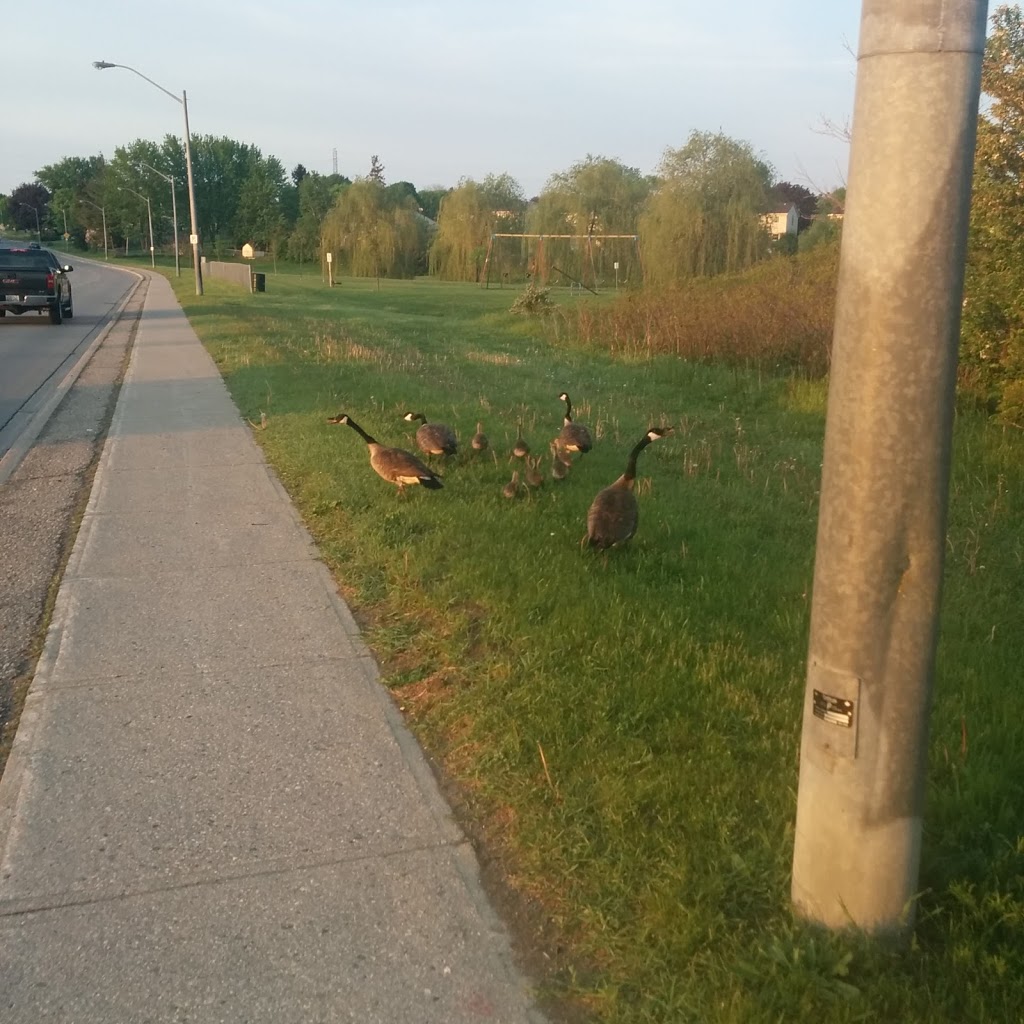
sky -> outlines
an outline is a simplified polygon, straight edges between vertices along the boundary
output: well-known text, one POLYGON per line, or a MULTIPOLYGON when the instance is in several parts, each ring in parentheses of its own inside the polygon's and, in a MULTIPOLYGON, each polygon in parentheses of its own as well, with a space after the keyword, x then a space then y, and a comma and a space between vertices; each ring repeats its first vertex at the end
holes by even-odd
POLYGON ((590 156, 615 159, 646 174, 655 173, 665 150, 682 147, 693 130, 719 132, 747 143, 774 167, 777 178, 823 192, 845 183, 849 147, 821 130, 824 119, 841 124, 852 114, 860 4, 849 0, 735 0, 728 4, 672 0, 527 0, 497 5, 467 0, 181 0, 159 5, 143 0, 50 0, 48 47, 9 45, 3 47, 4 95, 24 116, 5 116, 0 142, 0 194, 34 179, 39 169, 68 157, 113 156, 116 147, 184 132, 183 107, 128 69, 94 70, 96 59, 129 66, 176 96, 186 91, 192 135, 227 136, 279 159, 288 173, 299 163, 314 171, 364 177, 377 154, 387 182, 410 181, 418 188, 449 187, 490 174, 511 174, 529 198, 541 192, 548 179, 590 156))

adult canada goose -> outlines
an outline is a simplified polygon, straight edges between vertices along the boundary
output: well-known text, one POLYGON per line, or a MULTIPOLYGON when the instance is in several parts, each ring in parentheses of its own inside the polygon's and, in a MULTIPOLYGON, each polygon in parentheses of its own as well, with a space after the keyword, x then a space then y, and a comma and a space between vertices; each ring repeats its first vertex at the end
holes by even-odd
POLYGON ((484 432, 482 423, 478 422, 476 425, 476 431, 471 440, 471 447, 477 451, 482 451, 487 449, 489 444, 488 438, 484 432))
POLYGON ((651 427, 634 447, 629 456, 625 472, 613 483, 599 492, 590 506, 587 517, 587 532, 580 544, 603 549, 626 543, 635 534, 638 523, 638 504, 634 489, 637 458, 647 445, 672 432, 672 428, 651 427))
POLYGON ((519 470, 514 470, 510 481, 503 486, 502 493, 506 499, 513 499, 518 496, 520 489, 519 470))
POLYGON ((331 424, 347 424, 361 436, 368 446, 371 466, 383 479, 397 486, 399 495, 403 494, 406 485, 420 485, 428 489, 439 489, 443 487, 442 480, 417 457, 406 450, 382 445, 366 432, 346 414, 330 417, 326 421, 331 424))
POLYGON ((512 456, 518 458, 524 459, 529 455, 530 451, 529 445, 522 436, 521 425, 521 420, 517 425, 517 438, 512 449, 512 456))
POLYGON ((572 407, 570 399, 567 393, 563 392, 558 396, 566 405, 563 426, 555 442, 563 452, 576 452, 582 454, 590 451, 592 447, 592 441, 590 433, 587 427, 572 420, 572 407))
POLYGON ((457 450, 457 439, 453 430, 445 424, 429 422, 423 413, 405 412, 403 419, 412 422, 419 420, 421 424, 416 431, 416 441, 421 451, 429 455, 454 455, 457 450))

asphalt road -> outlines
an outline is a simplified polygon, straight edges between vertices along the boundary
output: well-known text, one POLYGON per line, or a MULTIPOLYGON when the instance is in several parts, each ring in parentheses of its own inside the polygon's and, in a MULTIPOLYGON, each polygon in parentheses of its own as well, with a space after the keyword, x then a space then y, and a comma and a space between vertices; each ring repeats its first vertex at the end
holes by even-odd
POLYGON ((106 322, 112 310, 135 283, 135 278, 121 271, 115 271, 97 263, 76 260, 75 256, 66 256, 74 269, 71 276, 75 315, 60 326, 50 324, 48 316, 31 313, 15 316, 9 313, 0 320, 0 459, 8 449, 106 322))
POLYGON ((58 327, 35 315, 21 321, 7 317, 0 320, 0 390, 4 396, 1 458, 12 444, 16 448, 0 466, 0 774, 17 725, 22 700, 32 678, 42 634, 48 620, 48 601, 75 536, 79 513, 84 506, 140 314, 147 286, 133 275, 71 259, 75 269, 75 318, 58 327), (55 408, 38 434, 19 437, 37 409, 46 409, 50 397, 55 408), (94 338, 98 343, 70 390, 58 387, 69 371, 92 348, 94 338), (111 307, 134 287, 135 291, 111 326, 111 307))

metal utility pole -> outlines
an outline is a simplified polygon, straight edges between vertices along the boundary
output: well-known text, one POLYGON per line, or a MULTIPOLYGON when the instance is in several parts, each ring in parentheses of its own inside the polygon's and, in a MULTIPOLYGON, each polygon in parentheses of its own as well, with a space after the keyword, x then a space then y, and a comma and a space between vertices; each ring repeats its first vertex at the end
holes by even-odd
POLYGON ((37 227, 37 240, 41 243, 41 229, 39 212, 37 208, 25 203, 19 203, 20 206, 29 209, 33 210, 36 219, 37 227))
POLYGON ((193 168, 191 156, 189 123, 186 93, 183 89, 181 101, 184 112, 185 129, 184 144, 187 180, 189 197, 191 231, 190 236, 190 243, 192 247, 196 294, 203 295, 203 286, 201 262, 199 250, 200 246, 198 231, 193 168))
POLYGON ((104 256, 105 260, 109 260, 108 251, 108 240, 107 227, 105 215, 105 207, 88 200, 81 199, 80 202, 90 205, 100 210, 102 219, 104 242, 104 256))
POLYGON ((180 276, 180 257, 179 234, 176 204, 176 199, 175 180, 173 175, 168 175, 145 162, 141 161, 141 166, 158 175, 170 184, 172 203, 172 218, 174 237, 175 259, 175 264, 176 276, 180 276))
POLYGON ((190 132, 186 91, 183 90, 180 98, 132 66, 103 61, 94 61, 92 66, 98 70, 113 68, 122 68, 130 71, 146 81, 183 106, 184 118, 184 150, 189 198, 191 226, 190 243, 192 245, 196 295, 204 294, 199 250, 200 244, 197 223, 195 192, 190 142, 190 132))
POLYGON ((850 167, 842 242, 809 644, 792 883, 793 906, 800 916, 828 927, 900 934, 912 927, 919 869, 928 727, 943 565, 960 310, 987 5, 983 0, 863 0, 850 167))
POLYGON ((151 266, 155 268, 155 248, 153 230, 151 207, 150 198, 126 186, 119 186, 119 191, 128 191, 145 201, 147 205, 150 244, 151 262, 151 266))

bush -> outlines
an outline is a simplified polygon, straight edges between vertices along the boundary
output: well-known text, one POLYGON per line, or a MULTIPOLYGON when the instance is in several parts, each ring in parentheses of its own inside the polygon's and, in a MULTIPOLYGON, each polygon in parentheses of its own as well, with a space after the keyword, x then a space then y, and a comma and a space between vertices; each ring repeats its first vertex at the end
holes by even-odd
POLYGON ((513 313, 529 315, 543 315, 552 311, 554 306, 549 297, 549 291, 545 288, 537 288, 532 282, 516 299, 510 309, 513 313))

